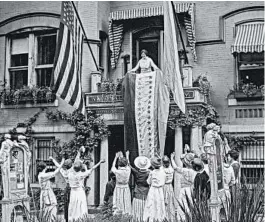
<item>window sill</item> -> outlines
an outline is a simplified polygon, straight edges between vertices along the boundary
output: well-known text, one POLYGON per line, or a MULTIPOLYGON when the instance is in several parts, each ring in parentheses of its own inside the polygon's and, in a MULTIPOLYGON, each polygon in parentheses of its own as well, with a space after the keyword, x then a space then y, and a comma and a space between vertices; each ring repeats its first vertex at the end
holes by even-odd
POLYGON ((58 100, 56 99, 53 101, 55 102, 47 103, 32 104, 31 102, 26 102, 25 104, 21 104, 13 105, 15 104, 9 105, 7 105, 2 102, 1 105, 1 109, 8 109, 25 108, 33 108, 50 107, 58 107, 58 100))

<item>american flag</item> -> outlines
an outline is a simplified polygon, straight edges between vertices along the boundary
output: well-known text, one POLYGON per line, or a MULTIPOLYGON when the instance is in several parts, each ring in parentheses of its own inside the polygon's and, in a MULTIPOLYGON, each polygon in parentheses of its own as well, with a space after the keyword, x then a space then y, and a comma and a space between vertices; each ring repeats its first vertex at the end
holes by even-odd
POLYGON ((85 112, 84 100, 83 100, 81 84, 81 69, 82 49, 84 33, 83 32, 72 2, 68 1, 66 2, 62 2, 61 13, 60 25, 55 56, 53 72, 53 80, 52 87, 57 96, 63 99, 69 104, 73 106, 84 114, 85 112))

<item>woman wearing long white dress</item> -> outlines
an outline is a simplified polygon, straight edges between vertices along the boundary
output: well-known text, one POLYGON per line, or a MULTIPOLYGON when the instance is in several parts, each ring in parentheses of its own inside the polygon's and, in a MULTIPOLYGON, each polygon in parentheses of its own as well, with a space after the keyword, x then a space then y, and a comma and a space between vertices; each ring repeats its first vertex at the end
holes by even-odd
POLYGON ((150 184, 150 188, 148 193, 144 210, 143 219, 146 222, 161 222, 166 220, 166 210, 165 205, 164 192, 163 188, 165 184, 166 180, 166 174, 162 168, 161 165, 161 159, 155 157, 151 159, 151 164, 154 169, 155 170, 151 171, 147 180, 147 183, 150 184))
POLYGON ((136 72, 140 67, 141 73, 151 72, 152 70, 151 68, 155 69, 154 70, 158 69, 158 68, 153 61, 148 55, 147 57, 148 53, 147 50, 143 49, 142 51, 141 49, 141 57, 142 57, 138 62, 136 66, 137 67, 135 67, 131 70, 128 72, 136 72))
POLYGON ((102 160, 90 169, 83 172, 81 171, 83 163, 79 160, 78 159, 73 166, 73 170, 68 171, 68 176, 69 184, 71 189, 69 206, 68 215, 69 216, 68 221, 71 222, 79 220, 85 217, 86 214, 88 213, 87 202, 84 186, 84 179, 90 175, 101 163, 105 162, 105 160, 102 160))
POLYGON ((232 187, 234 187, 236 183, 236 181, 234 171, 231 165, 227 163, 225 163, 223 164, 223 168, 224 186, 224 192, 221 196, 220 198, 224 207, 224 209, 226 213, 226 215, 228 215, 228 211, 229 203, 231 203, 231 193, 232 187))
POLYGON ((116 184, 113 195, 113 206, 114 214, 127 214, 131 215, 132 210, 131 201, 131 195, 129 187, 129 180, 131 172, 131 168, 129 167, 127 159, 123 157, 121 152, 117 152, 115 156, 112 166, 111 171, 115 174, 116 178, 116 184), (116 163, 118 159, 118 168, 116 168, 116 163))
POLYGON ((175 222, 176 220, 176 214, 177 202, 175 196, 175 195, 172 184, 174 177, 174 170, 171 165, 170 160, 168 157, 169 156, 164 156, 162 160, 163 162, 163 168, 166 174, 166 182, 164 188, 164 194, 166 211, 168 222, 175 222))
POLYGON ((180 180, 181 187, 179 196, 178 201, 179 202, 177 210, 177 216, 178 220, 183 219, 185 219, 185 214, 181 208, 181 206, 185 208, 187 212, 189 208, 187 202, 187 197, 191 199, 191 197, 193 186, 194 180, 197 173, 191 168, 191 163, 194 158, 194 154, 190 153, 188 153, 182 156, 181 159, 186 168, 177 165, 174 159, 176 153, 172 153, 171 156, 171 161, 173 169, 175 170, 181 175, 180 180))
MULTIPOLYGON (((46 172, 47 168, 47 167, 46 163, 42 162, 41 161, 38 165, 38 171, 40 172, 38 175, 38 179, 40 186, 41 190, 40 197, 40 217, 45 221, 49 222, 53 222, 57 220, 57 202, 56 197, 52 189, 50 179, 55 177, 55 176, 60 170, 64 162, 64 158, 61 163, 55 171, 51 172, 46 172)), ((51 158, 50 156, 50 160, 53 160, 52 156, 51 158)))

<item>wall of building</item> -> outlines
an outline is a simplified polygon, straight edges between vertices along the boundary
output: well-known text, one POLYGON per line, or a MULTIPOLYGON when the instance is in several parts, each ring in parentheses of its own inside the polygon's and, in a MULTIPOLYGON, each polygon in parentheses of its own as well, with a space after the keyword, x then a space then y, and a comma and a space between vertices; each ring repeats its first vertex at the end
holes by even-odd
MULTIPOLYGON (((254 124, 264 121, 259 118, 249 119, 243 122, 240 120, 234 118, 231 114, 232 110, 228 107, 227 96, 236 82, 235 60, 231 52, 231 46, 234 42, 235 39, 234 30, 236 23, 250 19, 260 19, 264 20, 264 10, 260 7, 264 7, 264 3, 260 1, 248 1, 240 2, 233 1, 225 2, 219 1, 211 2, 195 1, 195 25, 196 39, 197 43, 196 48, 198 60, 194 63, 189 47, 187 47, 189 61, 193 68, 193 78, 196 79, 198 75, 206 73, 212 87, 211 90, 211 94, 212 102, 220 115, 220 121, 224 124, 243 124, 247 125, 254 124)), ((150 2, 146 1, 142 2, 124 2, 111 2, 111 12, 115 11, 141 8, 145 8, 162 5, 162 2, 150 2)), ((124 36, 121 54, 131 54, 130 43, 130 33, 126 32, 124 36)), ((120 78, 122 75, 123 60, 119 59, 116 70, 112 70, 112 79, 120 78)))

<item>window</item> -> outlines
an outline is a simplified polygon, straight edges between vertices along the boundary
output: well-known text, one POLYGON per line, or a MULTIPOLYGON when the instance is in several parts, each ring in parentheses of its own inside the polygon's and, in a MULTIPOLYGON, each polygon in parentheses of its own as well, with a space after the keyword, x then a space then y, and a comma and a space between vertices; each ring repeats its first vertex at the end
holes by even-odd
POLYGON ((249 94, 249 90, 253 90, 260 89, 261 86, 264 85, 264 28, 264 22, 256 21, 251 22, 238 24, 235 28, 235 41, 232 47, 232 52, 236 58, 237 76, 238 89, 245 91, 246 94, 249 94))
POLYGON ((242 84, 248 84, 252 83, 257 86, 265 85, 264 84, 264 52, 260 52, 262 53, 240 53, 238 56, 238 75, 239 79, 238 82, 242 84))
POLYGON ((22 86, 36 85, 40 87, 49 86, 51 81, 51 77, 56 46, 56 30, 46 30, 46 31, 15 35, 11 36, 9 40, 10 42, 10 59, 7 64, 9 68, 9 83, 11 89, 18 89, 24 87, 22 86))
POLYGON ((12 89, 15 89, 22 88, 23 85, 28 85, 28 62, 29 58, 28 53, 29 55, 28 37, 23 37, 25 38, 20 37, 22 38, 16 38, 12 39, 11 48, 11 65, 9 70, 10 72, 10 85, 12 89))
POLYGON ((37 80, 37 84, 35 85, 42 86, 49 86, 51 81, 51 77, 53 65, 54 55, 55 57, 56 41, 56 34, 51 34, 49 35, 45 35, 37 36, 37 64, 36 68, 37 80))
POLYGON ((241 166, 242 164, 241 171, 241 178, 245 179, 246 184, 253 184, 257 183, 264 174, 264 139, 262 138, 256 138, 256 141, 250 141, 246 143, 246 144, 241 151, 241 166))
POLYGON ((32 156, 32 174, 33 182, 37 182, 38 179, 37 178, 39 172, 37 172, 37 167, 36 167, 38 163, 43 161, 44 162, 46 163, 48 167, 48 171, 53 170, 54 170, 54 165, 49 161, 49 157, 51 156, 55 157, 56 155, 54 151, 52 146, 53 138, 43 138, 39 139, 36 139, 35 148, 35 152, 34 151, 32 152, 36 154, 32 156))

